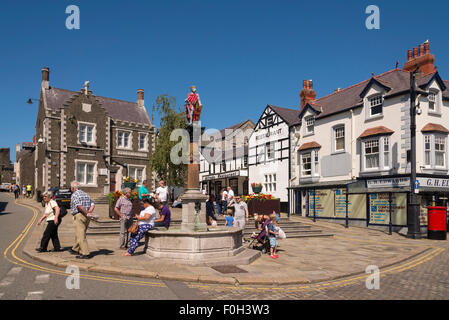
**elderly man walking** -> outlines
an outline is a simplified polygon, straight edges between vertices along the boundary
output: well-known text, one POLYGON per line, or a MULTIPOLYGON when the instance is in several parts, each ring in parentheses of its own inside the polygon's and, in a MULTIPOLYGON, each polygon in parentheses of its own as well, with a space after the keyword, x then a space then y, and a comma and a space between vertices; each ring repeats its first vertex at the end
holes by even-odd
POLYGON ((73 254, 80 254, 75 258, 82 259, 87 259, 91 258, 87 243, 86 237, 86 233, 90 220, 91 215, 95 206, 90 197, 86 193, 79 189, 80 183, 74 180, 71 184, 71 189, 72 193, 71 200, 71 213, 73 217, 76 229, 75 241, 75 245, 72 247, 71 252, 73 254))
POLYGON ((129 237, 128 228, 133 224, 132 207, 133 207, 132 203, 130 199, 132 195, 132 192, 130 188, 123 188, 123 195, 116 203, 114 210, 119 215, 120 219, 120 249, 124 249, 128 247, 128 243, 129 237))

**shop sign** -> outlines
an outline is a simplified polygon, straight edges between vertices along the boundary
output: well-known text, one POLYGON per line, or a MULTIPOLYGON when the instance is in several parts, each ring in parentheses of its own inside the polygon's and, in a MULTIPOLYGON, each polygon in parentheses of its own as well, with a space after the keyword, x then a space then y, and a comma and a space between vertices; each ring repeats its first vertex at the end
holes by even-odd
POLYGON ((421 187, 443 188, 445 188, 449 189, 449 179, 433 178, 418 177, 417 179, 421 187))
POLYGON ((206 176, 202 179, 205 180, 211 180, 228 178, 232 177, 236 177, 240 176, 240 172, 238 169, 237 171, 227 172, 228 173, 217 174, 206 176))
POLYGON ((282 132, 282 128, 279 129, 270 131, 269 128, 266 133, 256 136, 256 141, 265 138, 269 138, 271 136, 280 135, 282 132))
POLYGON ((406 177, 402 178, 391 178, 381 179, 367 180, 367 188, 392 188, 405 187, 409 187, 410 185, 410 178, 406 177))

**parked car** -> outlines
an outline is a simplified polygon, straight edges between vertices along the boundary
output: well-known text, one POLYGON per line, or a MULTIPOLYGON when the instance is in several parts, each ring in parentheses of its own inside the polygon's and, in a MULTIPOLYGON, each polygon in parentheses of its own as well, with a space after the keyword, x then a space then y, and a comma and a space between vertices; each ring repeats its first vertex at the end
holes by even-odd
MULTIPOLYGON (((70 188, 66 189, 61 189, 54 187, 48 189, 48 191, 52 191, 53 193, 53 200, 55 200, 60 208, 70 209, 71 199, 71 197, 72 193, 70 188)), ((43 199, 40 199, 40 203, 41 201, 43 208, 45 205, 45 203, 43 199)))
POLYGON ((12 190, 10 190, 11 186, 11 183, 3 183, 1 184, 0 185, 0 191, 4 192, 8 192, 12 190))

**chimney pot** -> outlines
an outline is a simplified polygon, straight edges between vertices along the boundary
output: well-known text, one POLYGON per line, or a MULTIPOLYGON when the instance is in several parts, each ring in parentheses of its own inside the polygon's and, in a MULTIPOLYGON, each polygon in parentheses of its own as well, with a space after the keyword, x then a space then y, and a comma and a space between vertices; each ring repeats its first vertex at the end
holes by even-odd
POLYGON ((418 48, 414 48, 413 51, 413 58, 417 58, 418 56, 418 48))
POLYGON ((408 61, 412 60, 413 56, 413 50, 411 49, 409 50, 408 51, 408 61))
POLYGON ((303 88, 300 92, 300 100, 301 104, 300 109, 302 111, 306 104, 315 99, 316 97, 316 93, 313 89, 313 81, 311 80, 303 80, 303 88))
POLYGON ((424 54, 424 45, 423 44, 419 46, 419 56, 425 55, 424 54))
POLYGON ((142 89, 138 89, 137 92, 137 102, 139 106, 144 106, 144 90, 142 89))
POLYGON ((427 40, 424 44, 424 53, 426 54, 430 54, 430 44, 427 40))

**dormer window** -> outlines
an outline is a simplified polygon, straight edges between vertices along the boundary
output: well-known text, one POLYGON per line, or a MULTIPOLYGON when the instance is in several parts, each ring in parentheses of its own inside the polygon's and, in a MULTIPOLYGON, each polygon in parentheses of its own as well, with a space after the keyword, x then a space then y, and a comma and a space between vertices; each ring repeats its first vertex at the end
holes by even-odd
POLYGON ((428 110, 430 114, 440 114, 439 93, 437 90, 432 89, 429 91, 428 98, 428 110))
POLYGON ((381 95, 377 95, 373 97, 372 96, 369 100, 370 110, 370 116, 381 115, 383 112, 383 98, 381 95))
POLYGON ((305 134, 308 135, 314 134, 314 128, 315 120, 314 116, 310 116, 306 118, 305 119, 305 125, 306 123, 305 130, 305 134))

